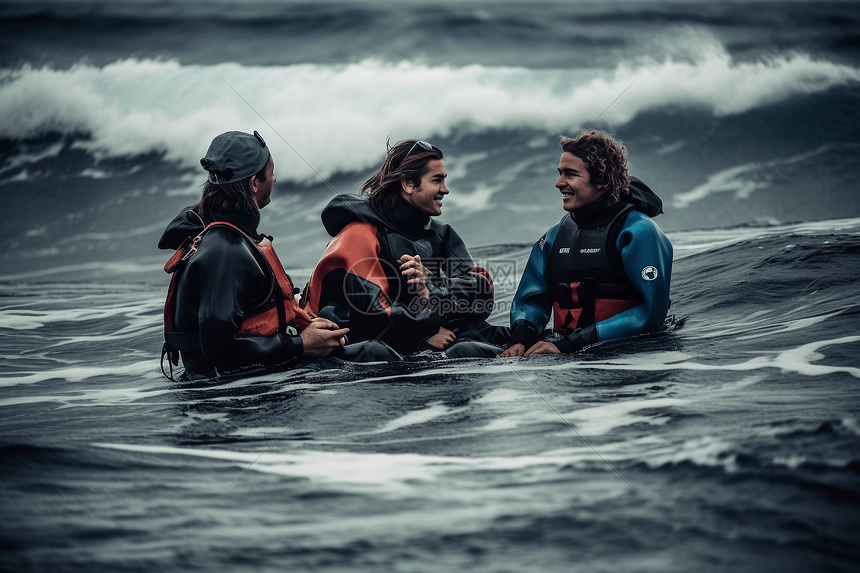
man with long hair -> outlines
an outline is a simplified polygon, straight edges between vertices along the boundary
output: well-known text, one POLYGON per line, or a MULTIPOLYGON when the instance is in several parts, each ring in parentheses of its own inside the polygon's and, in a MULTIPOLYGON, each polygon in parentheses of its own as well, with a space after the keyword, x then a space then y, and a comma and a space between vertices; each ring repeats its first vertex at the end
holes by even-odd
MULTIPOLYGON (((208 175, 199 203, 185 209, 168 225, 159 242, 159 248, 177 250, 165 269, 173 274, 165 308, 165 346, 162 358, 168 357, 172 368, 181 358, 187 378, 208 378, 248 366, 275 367, 296 358, 333 355, 348 358, 357 358, 367 353, 367 348, 344 348, 348 328, 341 329, 333 321, 314 317, 299 307, 294 296, 297 292, 272 247, 272 238, 257 232, 261 209, 269 204, 275 179, 273 158, 261 135, 232 131, 220 135, 214 139, 201 163, 208 175)), ((383 351, 382 358, 389 358, 392 354, 383 351)), ((369 360, 378 349, 371 349, 369 360)))
POLYGON ((563 152, 558 166, 559 178, 555 186, 561 193, 566 215, 534 245, 513 301, 511 313, 512 339, 502 356, 529 356, 533 354, 574 352, 601 341, 660 331, 667 316, 673 251, 670 242, 650 218, 662 213, 662 202, 646 185, 628 174, 626 156, 622 145, 600 131, 587 131, 575 139, 564 137, 561 141, 563 152), (554 319, 553 330, 560 338, 548 342, 549 332, 542 332, 551 314, 554 319))
POLYGON ((404 354, 422 350, 445 351, 448 356, 494 356, 502 349, 495 346, 507 340, 507 328, 490 326, 485 320, 493 308, 493 290, 489 273, 473 261, 464 242, 452 228, 433 219, 442 213, 443 200, 449 192, 445 182, 446 176, 442 150, 426 142, 412 139, 402 141, 390 148, 382 166, 362 185, 360 195, 343 194, 335 197, 323 211, 321 218, 326 229, 333 238, 315 269, 304 298, 305 309, 349 328, 352 340, 382 340, 404 354))

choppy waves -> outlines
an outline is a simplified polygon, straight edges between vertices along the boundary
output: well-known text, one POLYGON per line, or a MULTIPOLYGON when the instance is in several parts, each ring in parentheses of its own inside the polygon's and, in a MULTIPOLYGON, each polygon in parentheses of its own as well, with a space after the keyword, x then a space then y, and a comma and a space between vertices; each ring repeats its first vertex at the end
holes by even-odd
MULTIPOLYGON (((126 59, 101 67, 81 63, 69 69, 23 67, 0 74, 0 138, 15 140, 35 139, 52 132, 86 137, 75 144, 99 156, 124 156, 157 152, 183 166, 194 167, 213 136, 225 130, 258 128, 278 152, 280 177, 303 183, 316 180, 311 165, 325 178, 337 173, 361 171, 379 163, 387 136, 395 140, 416 135, 427 138, 510 129, 530 129, 555 133, 585 127, 598 117, 611 126, 624 125, 642 113, 670 108, 704 110, 716 116, 725 116, 860 82, 860 69, 798 53, 777 55, 754 61, 735 61, 714 38, 705 37, 694 53, 682 60, 628 62, 612 70, 562 69, 545 70, 513 67, 431 65, 408 61, 393 63, 373 60, 337 65, 242 66, 237 64, 183 65, 176 61, 126 59), (348 152, 332 154, 333 141, 348 152), (301 157, 287 149, 278 133, 301 157)), ((45 153, 60 153, 61 146, 54 146, 32 157, 18 156, 4 171, 44 158, 45 153)))
MULTIPOLYGON (((266 562, 331 568, 330 553, 340 554, 351 571, 354 551, 379 561, 358 570, 387 570, 407 553, 425 565, 442 546, 457 570, 468 570, 475 544, 496 556, 514 543, 523 571, 552 535, 566 552, 573 538, 597 551, 600 564, 617 543, 663 544, 676 562, 686 541, 703 542, 748 558, 763 550, 782 555, 788 539, 796 540, 809 560, 829 559, 820 544, 838 551, 844 563, 857 558, 856 543, 845 533, 856 519, 860 434, 857 414, 857 290, 857 220, 774 227, 687 232, 671 237, 679 248, 673 271, 673 309, 686 323, 674 332, 605 344, 578 356, 544 356, 528 359, 433 360, 425 356, 401 365, 353 365, 263 373, 213 384, 171 388, 158 371, 163 293, 154 285, 6 284, 0 290, 0 335, 4 342, 0 379, 0 457, 9 517, 6 536, 15 547, 41 546, 45 528, 91 552, 74 554, 85 565, 122 563, 126 569, 178 568, 186 562, 190 534, 206 549, 193 558, 205 563, 221 562, 207 547, 227 538, 255 549, 282 548, 266 562), (162 549, 160 556, 140 555, 141 537, 162 549)), ((567 570, 571 556, 563 553, 548 570, 567 570)), ((71 559, 62 547, 39 562, 71 559)), ((498 247, 493 252, 520 254, 521 246, 498 247)), ((250 550, 239 550, 228 560, 241 563, 250 550)), ((662 562, 652 570, 674 570, 662 562)))

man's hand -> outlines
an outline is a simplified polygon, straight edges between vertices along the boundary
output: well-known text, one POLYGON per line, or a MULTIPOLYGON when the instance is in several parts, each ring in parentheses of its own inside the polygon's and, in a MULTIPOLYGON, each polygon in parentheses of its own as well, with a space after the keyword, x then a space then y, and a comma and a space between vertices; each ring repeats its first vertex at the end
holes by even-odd
POLYGON ((426 340, 426 343, 438 350, 443 350, 450 346, 456 338, 456 336, 452 331, 440 326, 439 332, 426 340))
POLYGON ((401 275, 409 277, 407 283, 411 285, 415 285, 418 296, 426 302, 429 298, 429 291, 425 283, 428 274, 430 274, 429 270, 421 264, 421 260, 419 255, 412 256, 404 253, 399 259, 402 264, 400 265, 401 275))
POLYGON ((523 356, 528 357, 533 354, 557 354, 561 352, 555 344, 549 342, 543 341, 539 341, 527 351, 523 356))
POLYGON ((521 343, 516 343, 505 350, 500 356, 504 357, 523 356, 526 350, 524 345, 521 343))
POLYGON ((303 343, 303 356, 308 357, 321 357, 327 355, 337 348, 343 346, 346 342, 346 335, 349 331, 348 327, 340 330, 334 322, 323 318, 317 317, 300 333, 303 343))

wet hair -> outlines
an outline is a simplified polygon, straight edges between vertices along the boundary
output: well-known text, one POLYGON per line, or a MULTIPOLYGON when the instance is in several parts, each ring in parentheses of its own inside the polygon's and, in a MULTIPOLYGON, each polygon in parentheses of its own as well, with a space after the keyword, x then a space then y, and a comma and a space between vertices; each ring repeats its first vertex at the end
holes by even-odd
POLYGON ((268 162, 258 173, 251 177, 231 183, 221 184, 215 184, 207 180, 204 186, 200 201, 192 208, 201 218, 206 225, 217 220, 217 215, 223 213, 234 213, 242 215, 259 216, 259 209, 256 204, 250 184, 250 180, 255 177, 261 182, 265 182, 267 178, 266 173, 268 166, 268 162))
POLYGON ((367 196, 373 206, 380 210, 389 210, 395 206, 401 190, 401 181, 407 181, 419 187, 423 175, 429 171, 429 162, 435 159, 443 160, 443 154, 435 145, 429 151, 418 145, 415 138, 401 141, 390 147, 384 163, 380 169, 375 173, 361 186, 360 195, 367 196))
POLYGON ((629 194, 630 177, 627 168, 627 160, 625 150, 622 144, 612 139, 609 135, 597 130, 592 130, 583 133, 575 139, 562 137, 560 143, 564 151, 582 159, 586 166, 592 184, 603 188, 613 195, 616 199, 620 199, 620 193, 629 194))

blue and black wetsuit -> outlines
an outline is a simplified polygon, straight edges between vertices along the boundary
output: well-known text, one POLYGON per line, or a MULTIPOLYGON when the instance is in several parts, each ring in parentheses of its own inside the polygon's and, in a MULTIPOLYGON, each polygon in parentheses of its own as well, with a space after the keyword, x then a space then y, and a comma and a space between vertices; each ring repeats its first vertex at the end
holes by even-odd
MULTIPOLYGON (((596 342, 661 330, 668 312, 673 249, 670 242, 648 215, 608 195, 594 203, 568 214, 534 245, 513 302, 511 314, 512 334, 511 344, 522 343, 527 349, 536 343, 551 314, 554 318, 554 331, 566 337, 555 343, 563 352, 573 352, 596 342)), ((639 185, 651 193, 647 186, 634 179, 630 186, 639 185)))

